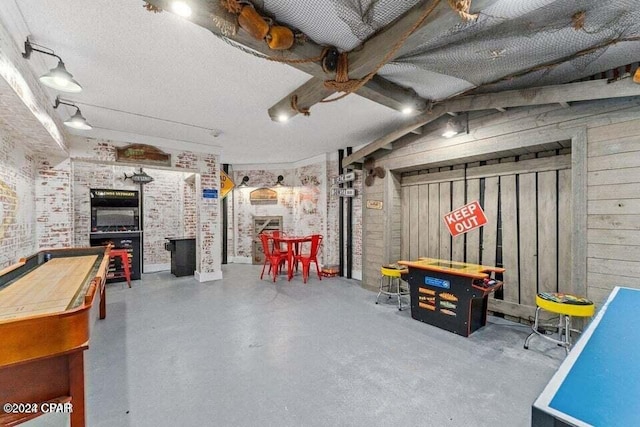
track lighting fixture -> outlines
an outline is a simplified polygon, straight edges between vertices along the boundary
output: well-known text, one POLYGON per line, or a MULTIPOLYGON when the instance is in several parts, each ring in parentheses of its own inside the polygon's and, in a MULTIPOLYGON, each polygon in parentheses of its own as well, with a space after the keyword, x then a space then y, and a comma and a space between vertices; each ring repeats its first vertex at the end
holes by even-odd
POLYGON ((243 176, 242 181, 238 186, 239 187, 246 187, 248 186, 249 178, 248 176, 243 176))
POLYGON ((25 52, 22 54, 24 58, 29 59, 33 51, 56 57, 58 60, 58 65, 47 73, 39 77, 39 79, 44 85, 60 91, 74 93, 78 93, 82 91, 82 88, 78 82, 74 80, 72 75, 66 70, 64 63, 61 58, 50 49, 33 43, 27 38, 25 42, 25 52), (38 46, 46 50, 39 49, 33 46, 38 46))
POLYGON ((82 115, 80 110, 78 106, 72 103, 61 100, 58 96, 56 99, 53 108, 57 109, 59 105, 67 105, 76 108, 76 112, 63 123, 67 126, 75 129, 84 130, 91 130, 92 126, 88 124, 86 120, 82 115))

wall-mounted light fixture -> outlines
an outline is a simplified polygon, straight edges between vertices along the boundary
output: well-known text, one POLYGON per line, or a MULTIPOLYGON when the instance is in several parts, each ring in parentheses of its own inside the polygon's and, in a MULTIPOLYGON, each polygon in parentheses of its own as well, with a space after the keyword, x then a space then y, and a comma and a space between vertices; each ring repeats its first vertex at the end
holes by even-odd
POLYGON ((284 186, 284 177, 282 175, 278 175, 277 180, 277 181, 274 185, 275 187, 279 187, 284 186))
POLYGON ((39 80, 45 85, 54 89, 65 92, 78 93, 82 91, 82 88, 78 82, 74 80, 72 75, 67 71, 61 58, 50 49, 33 43, 27 38, 25 42, 25 52, 22 54, 24 58, 29 59, 33 51, 56 57, 58 60, 58 65, 47 73, 39 77, 39 80), (46 50, 36 48, 33 46, 38 46, 46 50))
POLYGON ((468 113, 463 116, 456 116, 452 117, 448 120, 444 130, 442 136, 446 138, 450 138, 462 132, 468 132, 468 113))
POLYGON ((63 123, 67 126, 75 129, 84 130, 91 130, 92 126, 87 123, 86 119, 82 115, 80 110, 78 106, 70 102, 63 101, 57 96, 54 104, 52 108, 57 109, 59 105, 67 105, 76 108, 76 112, 63 123))
POLYGON ((242 181, 238 186, 239 187, 246 187, 248 186, 249 178, 248 176, 243 176, 242 181))

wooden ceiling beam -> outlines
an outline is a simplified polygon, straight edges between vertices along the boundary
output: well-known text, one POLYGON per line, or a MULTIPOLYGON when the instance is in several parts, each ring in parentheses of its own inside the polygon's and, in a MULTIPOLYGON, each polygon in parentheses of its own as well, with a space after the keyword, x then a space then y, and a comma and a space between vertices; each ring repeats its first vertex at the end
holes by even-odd
MULTIPOLYGON (((402 16, 365 42, 356 50, 349 55, 349 76, 353 79, 359 79, 366 76, 375 69, 387 54, 416 23, 427 8, 437 4, 429 15, 404 42, 401 47, 391 59, 411 54, 414 50, 418 49, 431 39, 439 36, 444 32, 460 24, 461 20, 458 14, 451 10, 447 2, 442 0, 424 0, 415 6, 402 16)), ((375 82, 370 81, 365 88, 360 89, 357 93, 369 99, 396 110, 400 111, 409 106, 413 106, 414 111, 423 111, 427 106, 427 101, 422 98, 411 89, 403 89, 399 86, 391 87, 378 87, 371 93, 364 95, 375 82), (386 94, 385 98, 375 94, 386 94)), ((298 113, 291 110, 290 101, 293 95, 298 96, 298 105, 307 108, 325 99, 327 91, 324 87, 320 88, 315 86, 325 83, 312 79, 315 83, 304 84, 289 94, 269 109, 269 115, 273 118, 284 112, 289 111, 291 116, 298 113)), ((474 11, 485 9, 498 0, 475 0, 472 6, 474 11)), ((390 85, 388 81, 378 76, 374 76, 383 84, 390 85)))
MULTIPOLYGON (((235 35, 226 35, 213 19, 229 26, 235 25, 235 18, 222 7, 219 1, 199 0, 191 0, 192 13, 189 18, 184 18, 210 31, 218 36, 226 38, 245 48, 252 50, 263 56, 295 60, 312 58, 320 56, 324 48, 310 41, 295 45, 286 51, 275 51, 270 49, 265 41, 255 39, 245 31, 239 28, 235 35)), ((394 109, 400 109, 400 105, 406 103, 406 99, 413 99, 418 106, 425 102, 411 90, 402 87, 377 76, 356 92, 358 95, 394 109)), ((303 86, 306 90, 298 94, 298 106, 314 105, 318 101, 308 102, 318 98, 322 99, 335 92, 324 89, 324 81, 335 79, 335 73, 326 73, 319 62, 309 62, 305 63, 286 63, 291 66, 312 75, 312 79, 303 86)), ((286 114, 288 118, 298 113, 291 108, 291 97, 284 98, 282 107, 269 109, 269 115, 274 120, 278 120, 281 114, 286 114)), ((150 4, 171 13, 171 0, 146 0, 150 4)))
MULTIPOLYGON (((363 78, 373 71, 385 58, 388 53, 416 23, 426 8, 438 3, 433 11, 418 28, 422 27, 447 14, 454 15, 459 22, 459 16, 452 12, 446 2, 438 0, 424 0, 410 10, 401 17, 365 42, 358 50, 349 54, 349 77, 354 80, 363 78)), ((269 109, 269 114, 273 119, 284 112, 289 111, 290 117, 298 113, 291 109, 291 97, 295 95, 298 99, 298 105, 308 108, 320 102, 335 91, 324 88, 324 80, 330 80, 325 77, 321 82, 314 78, 288 94, 269 109)), ((380 99, 371 99, 374 101, 390 107, 398 111, 410 106, 417 111, 423 111, 427 105, 427 101, 419 97, 413 90, 405 89, 404 94, 391 103, 384 102, 380 99)), ((390 88, 378 88, 377 93, 388 93, 390 88)), ((378 81, 385 80, 378 76, 378 81)))
POLYGON ((393 142, 420 126, 423 126, 435 120, 448 112, 459 112, 487 110, 571 102, 635 96, 640 96, 640 85, 633 83, 631 77, 610 83, 605 79, 526 89, 458 97, 442 102, 429 111, 420 114, 412 118, 400 128, 372 142, 343 159, 343 167, 360 160, 393 142))

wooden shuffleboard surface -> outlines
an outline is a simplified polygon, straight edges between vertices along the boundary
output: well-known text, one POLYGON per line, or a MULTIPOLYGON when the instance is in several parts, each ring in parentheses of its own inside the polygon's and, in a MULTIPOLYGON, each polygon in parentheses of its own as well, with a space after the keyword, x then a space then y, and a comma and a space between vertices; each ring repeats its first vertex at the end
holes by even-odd
POLYGON ((97 255, 71 257, 54 258, 38 267, 4 288, 0 290, 0 321, 28 316, 61 312, 69 308, 79 290, 83 286, 97 259, 97 255))

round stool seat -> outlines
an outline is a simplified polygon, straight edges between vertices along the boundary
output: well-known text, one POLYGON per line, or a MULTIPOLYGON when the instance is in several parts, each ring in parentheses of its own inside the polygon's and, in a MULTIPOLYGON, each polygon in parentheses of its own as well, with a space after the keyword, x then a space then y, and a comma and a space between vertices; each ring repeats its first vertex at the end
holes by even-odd
POLYGON ((595 311, 595 306, 593 302, 588 299, 569 294, 561 293, 554 293, 542 292, 537 294, 536 299, 536 305, 546 311, 563 315, 578 317, 592 317, 595 311))
POLYGON ((400 278, 402 274, 406 274, 408 273, 408 269, 398 269, 385 267, 381 267, 381 274, 388 277, 395 278, 400 278))
POLYGON ((595 312, 595 306, 593 302, 585 298, 574 295, 562 293, 542 292, 537 294, 536 299, 536 309, 532 331, 526 339, 523 348, 528 349, 530 339, 535 335, 537 335, 558 345, 564 347, 568 355, 572 345, 571 336, 571 332, 577 333, 581 333, 581 330, 571 328, 571 321, 572 317, 582 317, 587 318, 592 316, 595 312), (557 329, 557 338, 547 336, 545 328, 541 330, 540 319, 540 312, 541 310, 560 315, 558 320, 557 329))
POLYGON ((402 305, 401 296, 409 295, 409 290, 401 287, 402 275, 403 275, 408 273, 408 269, 393 265, 383 265, 380 270, 381 274, 379 291, 375 303, 378 304, 379 297, 383 294, 386 295, 390 298, 394 296, 397 297, 398 305, 398 309, 402 311, 402 305))

